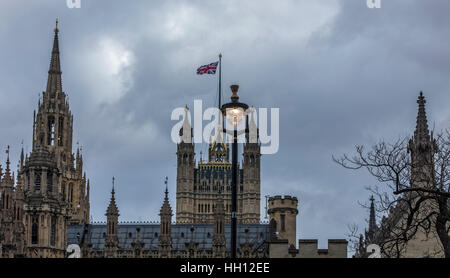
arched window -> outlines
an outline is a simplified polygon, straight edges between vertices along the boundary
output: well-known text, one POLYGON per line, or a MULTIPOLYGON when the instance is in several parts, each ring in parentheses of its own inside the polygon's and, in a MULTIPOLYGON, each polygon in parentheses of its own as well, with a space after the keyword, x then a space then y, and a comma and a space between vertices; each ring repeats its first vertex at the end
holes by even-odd
POLYGON ((59 135, 58 140, 58 144, 59 146, 63 146, 63 137, 64 131, 63 133, 64 129, 64 119, 65 118, 61 117, 59 119, 59 124, 58 131, 59 135))
POLYGON ((47 172, 47 190, 48 192, 52 192, 53 190, 53 177, 52 172, 47 172))
POLYGON ((31 238, 32 244, 38 244, 38 217, 34 216, 32 220, 32 231, 31 238))
POLYGON ((53 216, 51 218, 51 226, 50 241, 50 245, 54 246, 55 245, 56 237, 56 218, 57 217, 53 216))
POLYGON ((55 137, 55 118, 53 117, 49 117, 48 120, 48 129, 47 144, 52 146, 54 145, 55 137))
POLYGON ((68 201, 70 204, 71 205, 72 205, 73 199, 73 184, 71 183, 69 184, 68 195, 68 201))

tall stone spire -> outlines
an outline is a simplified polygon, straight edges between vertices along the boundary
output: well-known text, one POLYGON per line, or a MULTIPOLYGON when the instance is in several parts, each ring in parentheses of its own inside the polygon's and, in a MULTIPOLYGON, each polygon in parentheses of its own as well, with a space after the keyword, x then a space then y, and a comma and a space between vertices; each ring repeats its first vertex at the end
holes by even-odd
POLYGON ((421 90, 417 101, 418 105, 418 111, 416 123, 416 128, 413 137, 409 140, 408 151, 411 155, 412 170, 411 173, 411 185, 425 187, 429 186, 433 183, 434 177, 434 155, 437 151, 437 145, 432 132, 429 131, 425 109, 425 99, 421 90))
POLYGON ((376 229, 376 223, 375 212, 374 199, 373 194, 370 199, 371 203, 370 208, 369 227, 368 234, 368 239, 371 243, 373 241, 376 229))
POLYGON ((24 155, 23 140, 22 142, 21 153, 20 157, 19 166, 20 166, 19 170, 23 170, 22 169, 24 165, 24 155))
POLYGON ((160 230, 159 247, 160 257, 166 257, 170 256, 172 246, 171 231, 171 220, 173 215, 171 207, 169 202, 168 195, 168 176, 165 179, 166 190, 165 188, 165 197, 160 212, 160 230))
POLYGON ((105 215, 107 216, 107 231, 106 235, 105 244, 104 256, 108 258, 113 258, 117 257, 118 243, 119 245, 118 234, 118 221, 119 211, 115 201, 115 196, 114 185, 115 179, 113 176, 112 181, 113 187, 112 185, 111 197, 110 202, 105 215))
POLYGON ((114 185, 115 179, 113 176, 112 181, 113 185, 112 186, 111 197, 109 205, 107 209, 106 216, 119 216, 119 212, 115 199, 115 194, 114 185))
POLYGON ((61 69, 60 62, 59 44, 58 35, 59 31, 58 26, 58 20, 56 20, 56 26, 54 30, 54 38, 53 47, 51 55, 50 65, 48 73, 48 79, 46 92, 52 95, 56 93, 57 91, 61 93, 62 91, 61 69))
POLYGON ((425 143, 430 141, 430 137, 427 120, 425 108, 425 105, 426 101, 423 95, 423 92, 421 91, 417 101, 418 105, 418 112, 416 125, 416 129, 414 133, 414 140, 417 142, 425 142, 425 143))
POLYGON ((168 177, 166 177, 165 182, 166 187, 165 190, 165 195, 164 199, 163 204, 160 211, 160 215, 163 215, 168 216, 168 215, 172 216, 172 210, 169 202, 168 195, 168 177))
POLYGON ((12 179, 11 175, 10 162, 10 147, 8 144, 6 152, 7 154, 6 167, 4 177, 4 179, 5 185, 6 183, 11 184, 12 179))
POLYGON ((181 129, 180 130, 180 138, 182 142, 187 143, 192 143, 192 128, 190 123, 189 122, 189 109, 187 105, 185 107, 185 114, 183 124, 181 129))
POLYGON ((10 147, 8 144, 6 152, 7 154, 6 169, 7 172, 10 171, 10 147))

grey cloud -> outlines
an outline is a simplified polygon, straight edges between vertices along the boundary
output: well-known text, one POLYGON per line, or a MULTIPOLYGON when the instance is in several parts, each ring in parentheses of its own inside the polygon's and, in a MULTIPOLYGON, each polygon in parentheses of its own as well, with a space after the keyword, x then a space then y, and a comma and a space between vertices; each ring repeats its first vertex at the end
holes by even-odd
POLYGON ((298 238, 320 238, 320 245, 325 247, 327 238, 344 237, 349 223, 355 222, 364 228, 366 213, 356 202, 366 200, 369 194, 363 187, 377 183, 368 174, 343 170, 331 161, 331 155, 352 152, 355 144, 368 144, 412 133, 415 125, 417 95, 422 88, 426 96, 430 126, 435 120, 437 129, 449 127, 450 119, 448 112, 449 34, 448 1, 382 1, 382 9, 367 9, 365 0, 313 1, 245 1, 130 1, 126 3, 84 0, 80 10, 67 9, 63 2, 44 1, 38 5, 27 1, 3 1, 0 5, 0 62, 0 147, 10 143, 17 158, 22 138, 30 147, 32 112, 36 107, 38 95, 45 87, 50 51, 54 18, 60 18, 63 87, 69 95, 71 108, 75 117, 75 140, 82 143, 86 170, 92 185, 91 208, 94 219, 103 219, 111 186, 111 176, 116 176, 118 205, 123 220, 156 220, 162 197, 164 176, 169 176, 171 205, 175 208, 176 147, 170 140, 170 114, 173 108, 192 104, 195 98, 203 99, 206 105, 214 105, 217 88, 216 78, 209 76, 195 76, 195 67, 215 60, 219 51, 224 53, 224 100, 230 96, 228 86, 235 82, 239 83, 241 100, 257 107, 280 107, 280 149, 277 154, 264 156, 262 162, 262 194, 290 194, 299 197, 298 238), (115 74, 94 75, 103 64, 92 64, 99 56, 99 42, 108 39, 133 55, 134 61, 115 74), (108 88, 125 74, 130 82, 115 101, 96 102, 95 96, 108 96, 108 88))

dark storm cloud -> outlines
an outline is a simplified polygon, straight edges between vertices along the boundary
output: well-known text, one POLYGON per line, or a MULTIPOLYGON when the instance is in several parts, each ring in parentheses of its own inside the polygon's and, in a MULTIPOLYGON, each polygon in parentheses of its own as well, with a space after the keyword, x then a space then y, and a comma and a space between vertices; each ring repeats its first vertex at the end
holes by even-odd
POLYGON ((363 188, 376 182, 365 173, 350 172, 340 168, 331 161, 331 156, 354 151, 354 144, 371 144, 380 140, 411 134, 415 126, 416 98, 420 90, 424 90, 430 124, 438 130, 449 126, 449 35, 448 1, 382 1, 382 9, 367 9, 365 0, 313 1, 213 1, 130 1, 126 2, 82 0, 82 9, 68 9, 62 1, 44 1, 37 3, 26 1, 3 1, 0 5, 0 123, 1 129, 0 146, 12 145, 14 153, 18 155, 21 139, 29 147, 31 143, 32 110, 36 108, 38 95, 45 87, 54 18, 60 18, 60 44, 63 74, 63 88, 68 94, 75 121, 74 140, 82 143, 86 171, 91 180, 91 211, 95 220, 102 220, 108 202, 112 175, 117 176, 118 200, 122 220, 157 220, 162 198, 164 176, 169 176, 171 203, 175 208, 176 147, 170 140, 170 132, 174 122, 169 120, 172 109, 188 104, 192 108, 194 99, 203 99, 204 107, 213 105, 218 86, 214 76, 195 76, 196 67, 216 60, 219 52, 224 53, 224 96, 229 97, 229 84, 239 83, 241 100, 257 107, 280 107, 280 148, 278 154, 262 156, 261 195, 288 194, 299 197, 298 238, 319 238, 321 247, 326 247, 326 238, 343 238, 347 230, 347 224, 356 223, 363 227, 367 212, 356 203, 367 200, 368 192, 363 188))

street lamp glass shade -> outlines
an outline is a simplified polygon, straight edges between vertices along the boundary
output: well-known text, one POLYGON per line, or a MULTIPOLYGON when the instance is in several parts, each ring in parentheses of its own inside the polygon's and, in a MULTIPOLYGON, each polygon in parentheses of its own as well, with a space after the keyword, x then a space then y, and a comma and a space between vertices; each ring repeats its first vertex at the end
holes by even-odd
POLYGON ((238 126, 242 121, 244 118, 244 116, 245 112, 243 108, 239 107, 233 107, 231 108, 227 108, 226 111, 226 118, 229 123, 234 126, 238 126))

